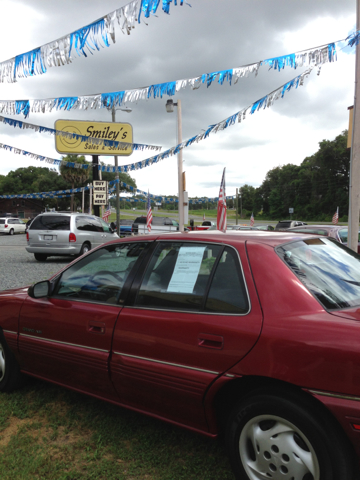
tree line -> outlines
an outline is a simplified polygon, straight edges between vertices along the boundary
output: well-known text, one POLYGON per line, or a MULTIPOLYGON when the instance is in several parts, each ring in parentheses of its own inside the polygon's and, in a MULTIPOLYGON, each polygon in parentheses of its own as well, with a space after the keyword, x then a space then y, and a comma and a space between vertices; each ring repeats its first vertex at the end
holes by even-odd
POLYGON ((339 216, 342 221, 347 221, 349 202, 349 185, 350 151, 347 147, 347 131, 344 131, 332 141, 324 140, 319 143, 319 150, 311 156, 306 158, 299 166, 288 164, 276 167, 268 171, 265 178, 260 187, 256 188, 250 185, 243 185, 239 190, 241 197, 238 208, 242 213, 243 218, 249 217, 253 211, 256 218, 263 215, 263 218, 278 220, 289 218, 289 207, 294 209, 293 218, 317 221, 329 221, 339 206, 339 216))
MULTIPOLYGON (((84 169, 80 169, 67 167, 60 165, 60 174, 55 168, 37 167, 30 166, 26 168, 19 168, 10 172, 5 176, 0 174, 0 195, 29 194, 72 189, 85 186, 93 181, 93 175, 92 168, 84 169)), ((69 198, 46 198, 46 207, 61 210, 66 210, 70 205, 71 211, 75 210, 82 205, 82 193, 77 193, 72 196, 69 203, 69 198)), ((61 159, 70 162, 85 164, 87 163, 84 156, 68 155, 61 159)), ((119 173, 119 180, 136 188, 136 182, 131 176, 125 173, 119 173)), ((106 172, 102 172, 102 179, 106 181, 110 181, 115 179, 115 173, 106 172)), ((85 208, 89 207, 89 195, 85 195, 85 208)), ((120 187, 120 191, 126 191, 124 187, 120 187)))
MULTIPOLYGON (((289 207, 294 209, 293 218, 317 221, 330 221, 338 206, 340 220, 347 221, 349 198, 350 151, 347 147, 347 131, 345 130, 332 141, 326 140, 320 141, 318 152, 307 158, 298 166, 290 164, 276 167, 268 171, 265 178, 260 187, 255 187, 245 184, 239 188, 240 198, 238 202, 238 209, 243 218, 249 218, 252 212, 256 218, 279 220, 289 218, 289 207)), ((92 169, 77 169, 69 167, 60 166, 60 175, 57 170, 43 167, 32 167, 22 168, 9 172, 6 176, 0 175, 0 195, 7 195, 53 191, 80 187, 92 182, 92 169)), ((47 207, 62 210, 67 209, 69 205, 69 198, 62 199, 46 199, 47 207)), ((192 210, 216 209, 216 203, 210 201, 206 204, 189 204, 192 210)), ((129 174, 119 173, 120 181, 137 188, 135 180, 129 174)), ((68 155, 62 159, 69 162, 87 163, 84 156, 68 155)), ((72 199, 71 210, 75 210, 82 203, 81 194, 75 194, 72 199)), ((115 173, 102 172, 103 180, 110 181, 115 179, 115 173)), ((229 209, 236 206, 232 199, 228 203, 229 209)), ((177 208, 171 204, 164 204, 165 209, 177 208)), ((127 191, 121 186, 120 191, 127 191)), ((88 197, 85 202, 88 206, 88 197)))

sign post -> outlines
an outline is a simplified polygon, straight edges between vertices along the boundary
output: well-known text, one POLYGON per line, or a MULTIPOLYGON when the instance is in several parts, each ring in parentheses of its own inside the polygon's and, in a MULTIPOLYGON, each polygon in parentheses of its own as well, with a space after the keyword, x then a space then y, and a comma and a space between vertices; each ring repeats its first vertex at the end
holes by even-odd
POLYGON ((95 215, 100 216, 99 214, 100 206, 106 205, 108 201, 108 182, 105 181, 95 180, 93 182, 93 202, 95 215))

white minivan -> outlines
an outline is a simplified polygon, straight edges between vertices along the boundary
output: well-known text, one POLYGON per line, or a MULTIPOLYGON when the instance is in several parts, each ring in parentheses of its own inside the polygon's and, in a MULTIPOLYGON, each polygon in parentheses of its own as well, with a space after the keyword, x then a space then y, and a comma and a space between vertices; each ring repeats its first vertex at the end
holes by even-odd
POLYGON ((0 233, 9 234, 9 235, 13 235, 16 233, 25 233, 26 224, 19 219, 20 218, 8 217, 1 217, 0 220, 0 233))
POLYGON ((109 241, 119 238, 115 232, 111 229, 107 223, 97 216, 72 212, 48 212, 39 215, 34 219, 27 231, 27 244, 26 249, 29 253, 33 253, 37 261, 45 261, 48 256, 58 256, 81 255, 98 246, 109 241))

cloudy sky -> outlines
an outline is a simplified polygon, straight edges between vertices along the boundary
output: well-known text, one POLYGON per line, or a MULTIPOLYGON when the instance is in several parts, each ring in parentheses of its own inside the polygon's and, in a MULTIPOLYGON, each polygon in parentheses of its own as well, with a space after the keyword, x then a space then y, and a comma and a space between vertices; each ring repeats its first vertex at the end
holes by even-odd
MULTIPOLYGON (((189 0, 191 6, 171 6, 169 16, 159 9, 157 15, 137 25, 130 35, 124 35, 116 25, 116 43, 86 58, 76 56, 72 64, 57 68, 50 68, 46 74, 20 80, 14 84, 0 84, 0 100, 38 99, 95 94, 138 88, 154 84, 195 77, 202 74, 236 67, 318 46, 346 38, 355 27, 356 0, 219 0, 189 0)), ((314 70, 303 86, 286 94, 270 108, 248 115, 246 121, 219 132, 183 151, 183 158, 189 196, 217 197, 223 168, 226 167, 226 195, 234 195, 236 187, 246 184, 260 186, 270 168, 290 163, 299 165, 304 159, 317 151, 319 142, 325 139, 331 140, 348 127, 348 107, 353 104, 354 93, 355 57, 352 52, 338 52, 338 62, 324 65, 319 76, 314 70)), ((19 55, 70 33, 125 5, 128 0, 1 0, 0 62, 19 55)), ((190 138, 251 104, 295 77, 306 69, 275 71, 262 66, 257 77, 252 75, 231 86, 226 82, 221 86, 214 83, 209 89, 203 84, 198 90, 184 89, 174 98, 182 101, 183 140, 190 138)), ((132 123, 135 142, 162 146, 165 150, 176 144, 176 114, 166 114, 165 105, 167 97, 127 104, 132 113, 117 111, 117 120, 132 123)), ((173 156, 155 165, 132 173, 139 188, 160 195, 177 195, 177 159, 173 156)), ((0 123, 0 142, 34 153, 58 159, 53 136, 13 128, 0 123)), ((50 114, 30 114, 27 122, 53 128, 56 119, 111 121, 110 111, 102 110, 58 112, 50 114)), ((42 166, 41 162, 0 150, 0 174, 31 165, 42 166)), ((142 151, 120 159, 118 164, 127 164, 148 158, 154 152, 142 151)), ((99 157, 107 164, 112 164, 112 157, 99 157)))

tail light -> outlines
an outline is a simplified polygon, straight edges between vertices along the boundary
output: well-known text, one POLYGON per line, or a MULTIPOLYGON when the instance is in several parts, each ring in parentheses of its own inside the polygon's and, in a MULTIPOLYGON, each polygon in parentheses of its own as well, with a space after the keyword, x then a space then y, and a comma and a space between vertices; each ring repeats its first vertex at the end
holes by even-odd
POLYGON ((5 224, 4 228, 8 228, 8 224, 5 224))
POLYGON ((70 233, 69 236, 69 242, 76 242, 76 235, 74 233, 70 233))
POLYGON ((26 232, 26 240, 29 241, 29 234, 30 233, 26 232))

